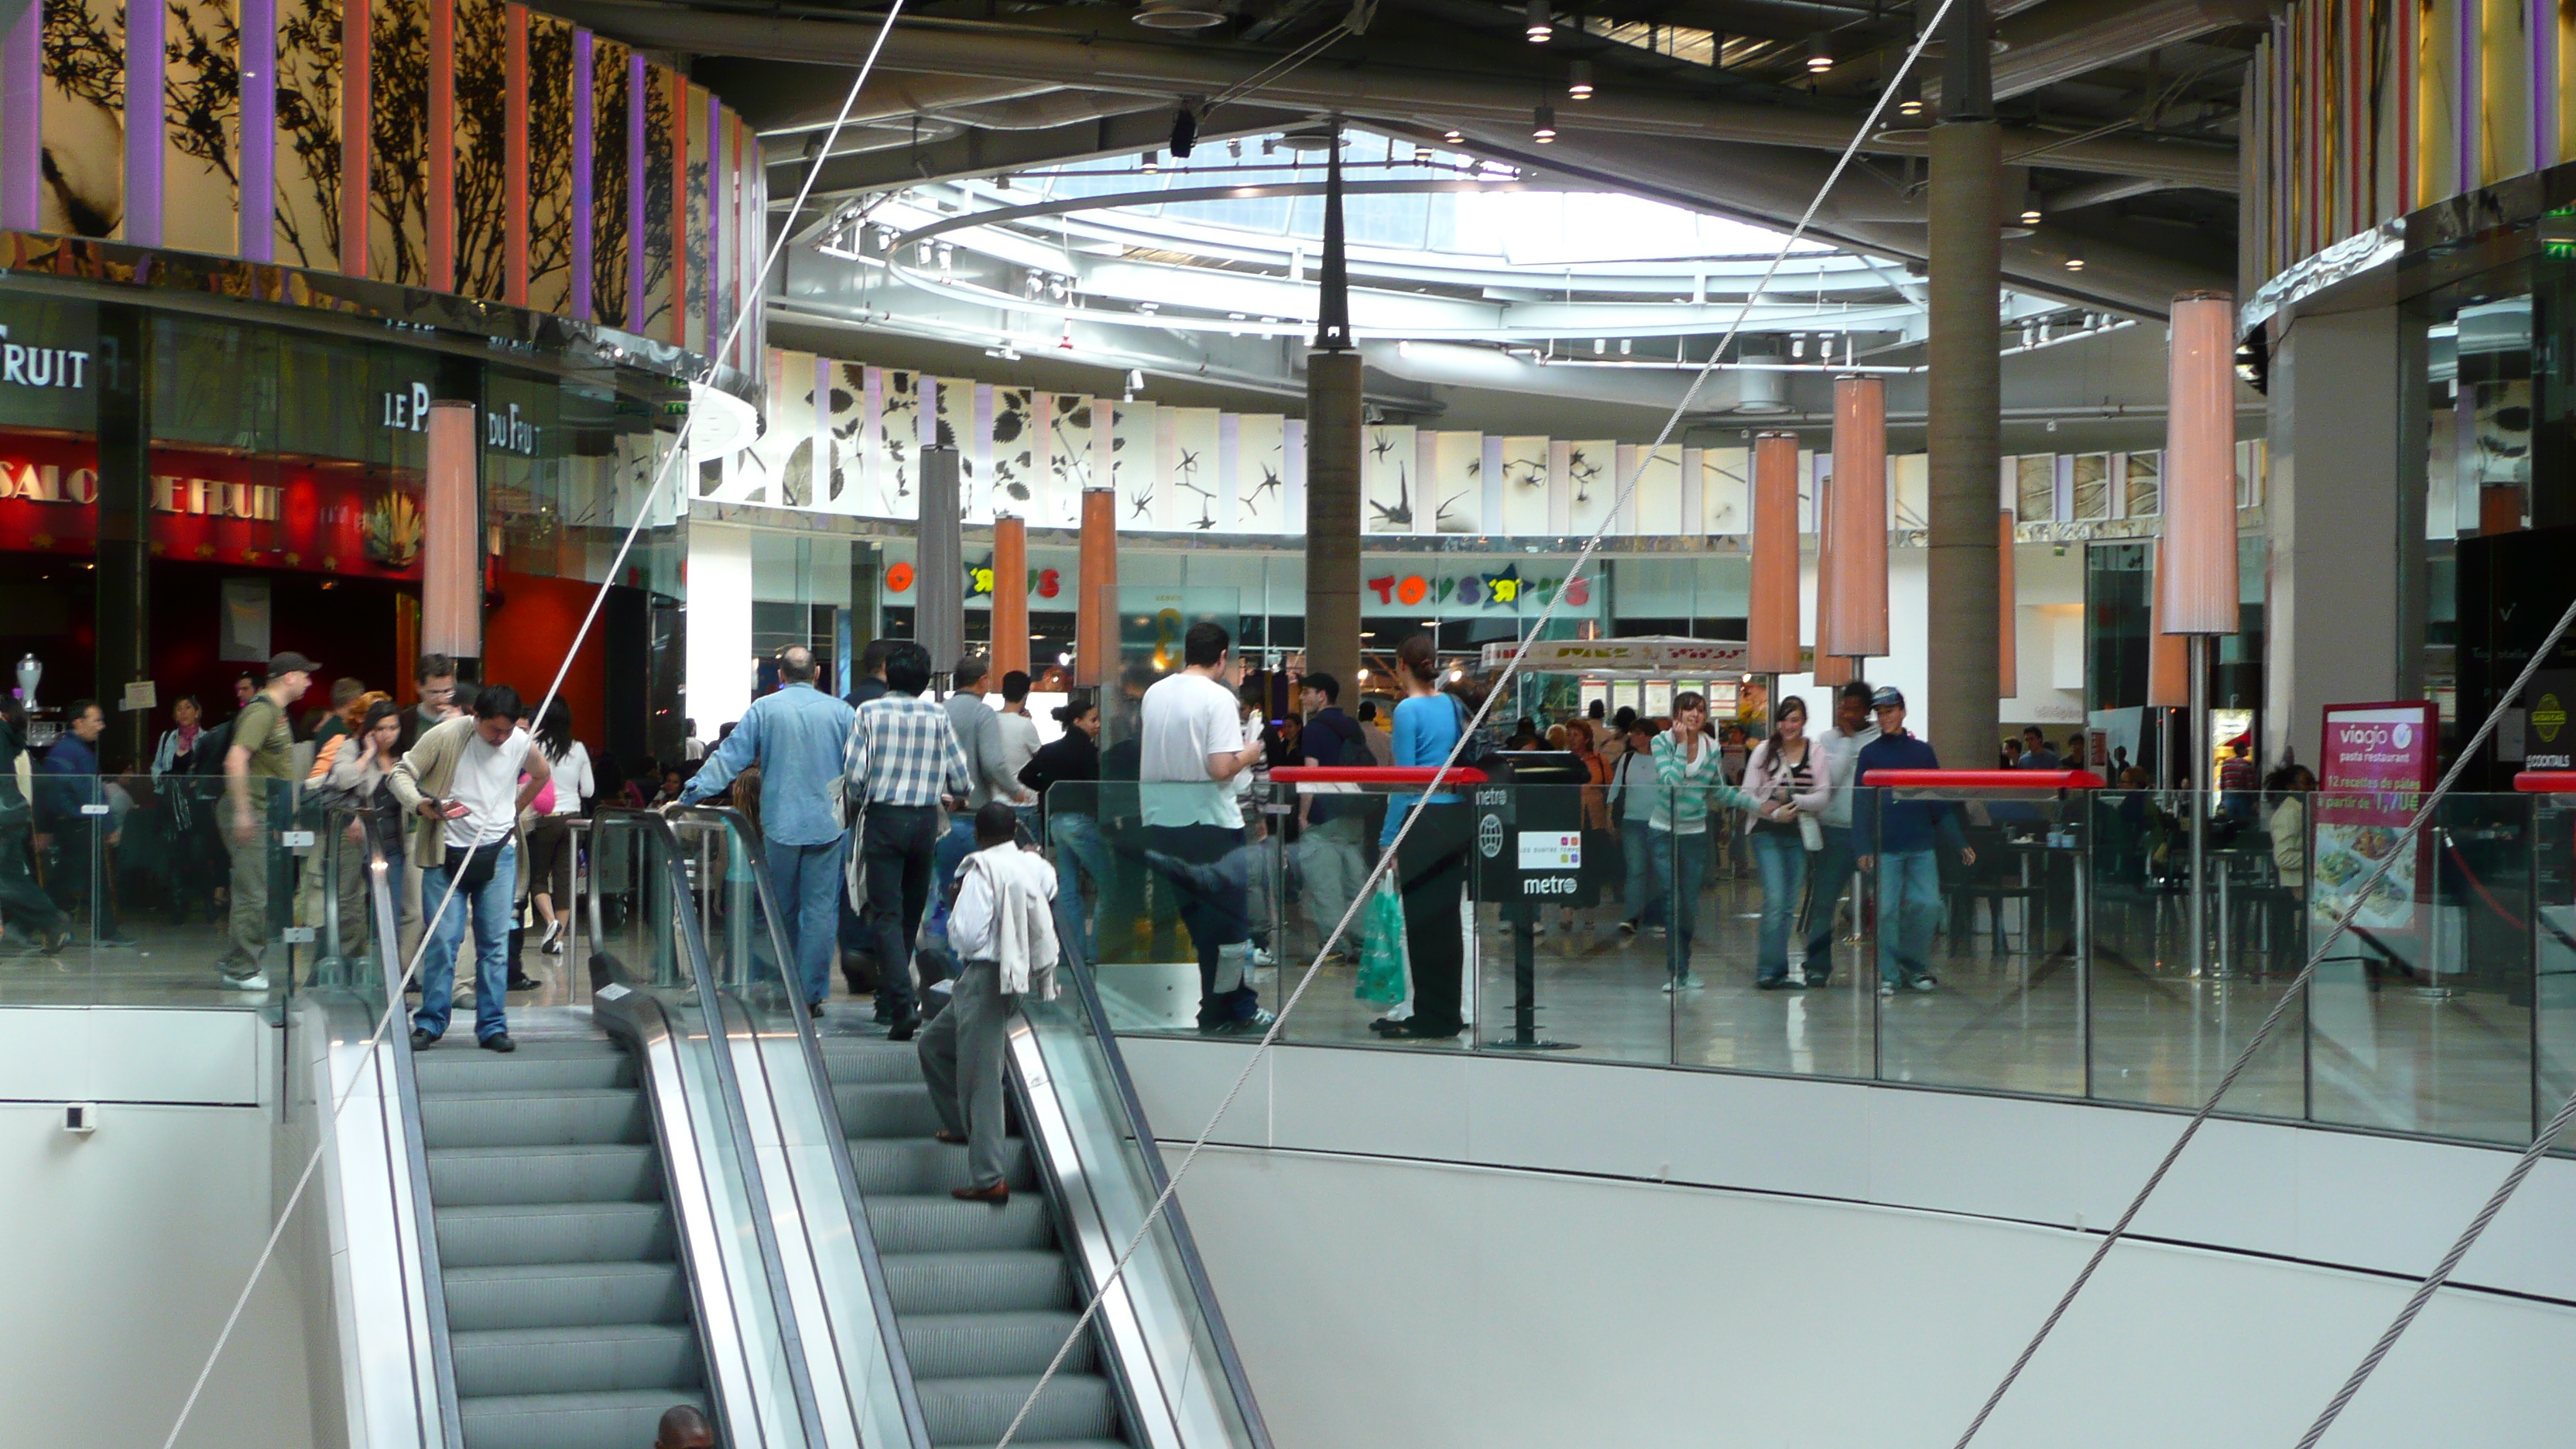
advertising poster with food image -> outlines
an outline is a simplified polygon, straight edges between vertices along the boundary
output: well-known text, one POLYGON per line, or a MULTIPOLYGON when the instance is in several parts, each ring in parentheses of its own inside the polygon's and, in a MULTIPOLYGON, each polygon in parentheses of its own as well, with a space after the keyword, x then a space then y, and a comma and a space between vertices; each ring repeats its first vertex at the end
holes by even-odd
POLYGON ((2311 919, 2321 927, 2332 925, 2368 885, 2368 895, 2352 919, 2360 930, 2405 931, 2414 929, 2424 853, 2422 841, 2400 852, 2399 839, 2432 786, 2437 736, 2434 706, 2428 701, 2327 706, 2323 713, 2323 750, 2313 808, 2311 919), (2371 874, 2394 855, 2393 863, 2373 883, 2371 874))

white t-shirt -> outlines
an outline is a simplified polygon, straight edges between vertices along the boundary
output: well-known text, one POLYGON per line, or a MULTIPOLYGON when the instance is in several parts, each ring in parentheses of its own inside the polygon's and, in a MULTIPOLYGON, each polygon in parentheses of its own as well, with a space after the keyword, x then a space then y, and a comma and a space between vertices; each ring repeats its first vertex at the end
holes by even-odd
POLYGON ((452 849, 469 849, 507 837, 516 824, 519 777, 533 738, 521 727, 497 747, 485 742, 478 730, 468 735, 453 771, 447 799, 468 805, 469 814, 446 823, 444 841, 452 849))
POLYGON ((596 794, 596 786, 589 757, 583 743, 575 739, 560 761, 549 757, 552 782, 555 790, 552 814, 558 816, 574 816, 579 814, 584 800, 596 794))
POLYGON ((1243 746, 1239 705, 1235 692, 1210 677, 1184 672, 1163 679, 1149 688, 1143 698, 1139 766, 1141 814, 1145 824, 1155 826, 1215 825, 1231 829, 1241 828, 1241 815, 1228 784, 1210 779, 1207 762, 1210 755, 1239 753, 1243 746))
POLYGON ((1025 714, 997 710, 997 721, 1000 727, 1005 763, 1013 779, 1017 779, 1020 772, 1042 747, 1037 724, 1025 714))

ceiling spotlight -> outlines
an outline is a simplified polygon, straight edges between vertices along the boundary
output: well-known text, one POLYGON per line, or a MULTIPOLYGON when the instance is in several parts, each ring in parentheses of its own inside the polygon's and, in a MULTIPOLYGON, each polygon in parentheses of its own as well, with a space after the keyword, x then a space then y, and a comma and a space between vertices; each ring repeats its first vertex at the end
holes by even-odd
POLYGON ((1526 12, 1527 20, 1525 34, 1530 43, 1546 43, 1551 39, 1553 26, 1549 0, 1527 0, 1526 12))
POLYGON ((1896 109, 1900 117, 1910 119, 1921 118, 1926 108, 1922 97, 1919 79, 1909 75, 1904 82, 1896 109))
POLYGON ((1198 125, 1195 115, 1185 106, 1176 111, 1170 135, 1170 151, 1176 159, 1186 159, 1194 148, 1198 125))
POLYGON ((2040 193, 2034 186, 2026 191, 2020 218, 2022 225, 2030 227, 2037 227, 2044 217, 2040 193))
POLYGON ((1608 350, 1606 339, 1596 337, 1593 341, 1593 350, 1598 355, 1606 355, 1608 350))
POLYGON ((1534 110, 1532 137, 1534 141, 1540 144, 1552 143, 1558 135, 1554 121, 1552 106, 1541 102, 1534 110))
POLYGON ((1791 337, 1791 358, 1803 358, 1806 346, 1806 336, 1802 333, 1793 333, 1791 337))
POLYGON ((1812 38, 1805 64, 1806 70, 1811 74, 1821 75, 1833 69, 1835 62, 1826 36, 1820 33, 1812 38))
POLYGON ((2064 266, 2068 271, 2082 271, 2085 267, 2085 260, 2080 247, 2070 242, 2067 251, 2064 266))
POLYGON ((1581 101, 1590 99, 1594 93, 1591 63, 1579 60, 1571 63, 1569 71, 1568 94, 1571 99, 1581 101))
POLYGON ((1153 148, 1144 153, 1142 165, 1143 172, 1151 173, 1158 173, 1161 168, 1161 149, 1153 148))
POLYGON ((1242 155, 1242 142, 1238 139, 1230 139, 1227 143, 1228 156, 1233 159, 1240 159, 1242 155))
POLYGON ((1463 143, 1463 132, 1455 128, 1444 130, 1443 137, 1444 142, 1454 145, 1463 143))
POLYGON ((1223 24, 1226 18, 1223 9, 1213 0, 1145 0, 1132 18, 1134 23, 1148 28, 1182 30, 1207 28, 1223 24))

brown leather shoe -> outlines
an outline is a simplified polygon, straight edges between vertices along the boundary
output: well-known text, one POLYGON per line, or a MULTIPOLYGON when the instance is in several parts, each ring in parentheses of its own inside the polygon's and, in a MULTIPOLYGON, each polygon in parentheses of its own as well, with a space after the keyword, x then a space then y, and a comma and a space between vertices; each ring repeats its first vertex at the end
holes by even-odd
POLYGON ((953 1189, 951 1196, 961 1201, 981 1203, 997 1206, 1006 1205, 1010 1196, 1010 1189, 1005 1181, 986 1188, 964 1187, 953 1189))

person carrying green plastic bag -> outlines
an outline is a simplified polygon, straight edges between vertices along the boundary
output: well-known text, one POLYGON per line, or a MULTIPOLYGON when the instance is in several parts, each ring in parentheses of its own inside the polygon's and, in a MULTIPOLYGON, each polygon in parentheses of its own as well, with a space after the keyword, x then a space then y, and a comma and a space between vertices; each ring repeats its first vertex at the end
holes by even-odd
POLYGON ((1405 1002, 1410 996, 1402 900, 1390 873, 1378 881, 1361 919, 1353 928, 1365 931, 1354 995, 1360 1000, 1390 1005, 1405 1002))

